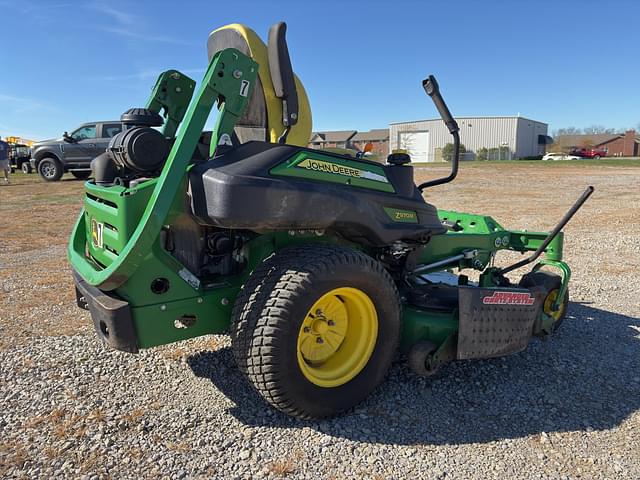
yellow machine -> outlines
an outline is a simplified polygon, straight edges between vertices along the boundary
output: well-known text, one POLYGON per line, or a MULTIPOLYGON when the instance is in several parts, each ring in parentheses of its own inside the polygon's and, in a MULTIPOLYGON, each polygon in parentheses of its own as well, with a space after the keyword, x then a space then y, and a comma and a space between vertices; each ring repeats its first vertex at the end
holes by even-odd
POLYGON ((5 138, 6 142, 10 144, 19 144, 26 145, 30 147, 36 142, 35 140, 31 140, 16 136, 8 136, 6 137, 5 138))

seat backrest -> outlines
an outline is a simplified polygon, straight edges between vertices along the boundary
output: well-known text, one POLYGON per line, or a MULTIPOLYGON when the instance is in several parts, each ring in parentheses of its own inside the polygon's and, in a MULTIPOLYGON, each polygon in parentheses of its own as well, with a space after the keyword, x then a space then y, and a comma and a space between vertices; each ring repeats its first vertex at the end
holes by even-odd
MULTIPOLYGON (((232 24, 214 30, 209 36, 207 47, 208 51, 209 61, 217 52, 226 48, 234 48, 249 56, 259 64, 258 77, 258 82, 253 89, 247 110, 236 126, 236 134, 241 143, 252 140, 258 140, 276 143, 287 127, 283 124, 283 101, 276 93, 271 76, 267 46, 252 29, 240 24, 232 24)), ((298 104, 298 115, 297 122, 291 126, 287 136, 286 143, 291 145, 308 146, 312 125, 312 115, 307 95, 299 78, 295 75, 295 80, 298 104)))

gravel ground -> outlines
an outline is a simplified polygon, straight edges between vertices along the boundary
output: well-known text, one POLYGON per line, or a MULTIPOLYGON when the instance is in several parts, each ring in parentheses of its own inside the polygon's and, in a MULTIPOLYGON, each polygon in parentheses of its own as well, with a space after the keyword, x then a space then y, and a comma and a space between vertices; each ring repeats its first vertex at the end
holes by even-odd
POLYGON ((640 478, 640 308, 638 300, 640 264, 640 169, 556 167, 502 167, 498 176, 494 167, 468 168, 456 184, 435 190, 428 197, 441 207, 488 212, 510 227, 549 228, 588 182, 596 185, 597 193, 567 230, 566 256, 574 271, 570 313, 560 332, 548 341, 534 340, 525 352, 500 359, 454 363, 445 367, 436 379, 417 377, 400 358, 392 368, 387 382, 354 410, 338 418, 317 423, 287 418, 265 405, 235 370, 227 336, 209 336, 132 355, 106 349, 93 334, 86 313, 74 308, 68 269, 64 259, 64 244, 76 211, 81 183, 69 182, 44 186, 31 178, 16 175, 13 187, 0 188, 0 202, 22 212, 0 227, 0 478, 8 478, 412 478, 446 479, 534 478, 640 478), (499 198, 510 198, 508 207, 499 198))

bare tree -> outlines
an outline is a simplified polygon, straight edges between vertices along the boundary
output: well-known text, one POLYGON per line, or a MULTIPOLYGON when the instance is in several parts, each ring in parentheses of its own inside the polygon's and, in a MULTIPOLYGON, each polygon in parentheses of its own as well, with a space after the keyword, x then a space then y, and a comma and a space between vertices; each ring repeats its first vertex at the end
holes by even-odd
POLYGON ((608 128, 602 125, 592 125, 588 127, 585 127, 583 130, 584 134, 588 135, 603 134, 614 134, 616 130, 612 128, 608 128))
POLYGON ((583 133, 581 129, 572 126, 570 127, 566 127, 557 129, 553 131, 553 137, 556 137, 566 135, 579 135, 583 133))
POLYGON ((409 132, 403 132, 400 136, 398 148, 405 150, 411 150, 415 143, 415 136, 413 133, 409 132))

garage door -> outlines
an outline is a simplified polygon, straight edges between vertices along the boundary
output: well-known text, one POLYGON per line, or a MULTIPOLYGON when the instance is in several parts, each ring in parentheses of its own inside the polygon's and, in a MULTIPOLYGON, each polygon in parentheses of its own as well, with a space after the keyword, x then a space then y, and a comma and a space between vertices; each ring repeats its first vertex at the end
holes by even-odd
POLYGON ((401 149, 407 150, 411 157, 412 162, 419 163, 433 161, 433 159, 429 159, 428 153, 429 151, 429 131, 422 131, 418 132, 399 132, 399 144, 401 149))

